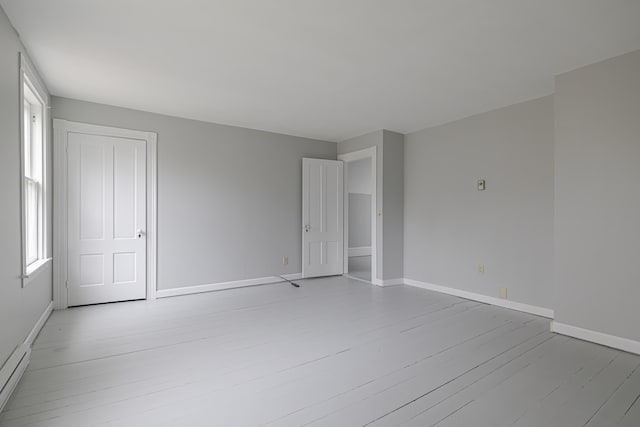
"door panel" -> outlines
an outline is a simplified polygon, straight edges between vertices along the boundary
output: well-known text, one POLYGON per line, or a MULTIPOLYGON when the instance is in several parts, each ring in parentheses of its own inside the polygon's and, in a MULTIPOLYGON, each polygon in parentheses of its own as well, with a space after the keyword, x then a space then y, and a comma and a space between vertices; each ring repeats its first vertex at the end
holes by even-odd
MULTIPOLYGON (((77 188, 77 202, 80 208, 79 222, 80 226, 80 239, 84 240, 97 239, 104 239, 104 214, 106 209, 104 193, 105 181, 107 179, 105 167, 106 158, 105 147, 100 144, 83 144, 74 147, 73 154, 77 154, 80 158, 75 163, 76 169, 69 171, 71 176, 77 175, 77 180, 72 181, 75 185, 74 190, 77 188)), ((78 222, 69 224, 72 228, 78 222)))
POLYGON ((144 232, 146 224, 146 142, 138 140, 76 133, 68 133, 68 175, 67 179, 68 193, 68 277, 67 290, 69 306, 146 298, 146 240, 144 232))
POLYGON ((314 277, 343 274, 343 163, 338 161, 315 159, 303 159, 303 269, 303 277, 314 277))
POLYGON ((136 158, 137 152, 135 144, 126 143, 124 144, 115 144, 114 149, 114 217, 114 238, 134 239, 135 233, 135 229, 137 221, 136 212, 136 194, 138 190, 135 177, 136 173, 136 158))
POLYGON ((135 282, 136 278, 136 253, 132 252, 130 253, 114 253, 113 258, 114 258, 113 265, 113 272, 114 284, 128 283, 135 282))

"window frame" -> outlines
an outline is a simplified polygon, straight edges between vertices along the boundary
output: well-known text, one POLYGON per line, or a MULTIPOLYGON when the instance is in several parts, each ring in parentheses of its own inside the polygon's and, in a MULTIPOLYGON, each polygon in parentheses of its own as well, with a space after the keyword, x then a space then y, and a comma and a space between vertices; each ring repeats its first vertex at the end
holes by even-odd
MULTIPOLYGON (((48 120, 49 98, 46 87, 40 79, 26 56, 20 52, 19 91, 19 118, 20 140, 20 183, 21 189, 20 196, 21 244, 22 283, 23 287, 51 261, 48 248, 49 244, 47 218, 49 210, 48 197, 48 171, 47 167, 48 159, 48 120), (39 182, 33 176, 33 171, 28 177, 25 165, 26 148, 31 146, 34 132, 32 123, 27 134, 26 130, 26 104, 33 105, 33 100, 26 99, 32 95, 40 106, 38 121, 41 152, 39 154, 40 171, 39 182), (27 198, 33 187, 27 181, 34 181, 37 194, 37 255, 35 259, 28 259, 27 224, 27 198), (29 89, 30 95, 25 93, 25 87, 29 89)), ((34 112, 30 110, 29 119, 34 112)))

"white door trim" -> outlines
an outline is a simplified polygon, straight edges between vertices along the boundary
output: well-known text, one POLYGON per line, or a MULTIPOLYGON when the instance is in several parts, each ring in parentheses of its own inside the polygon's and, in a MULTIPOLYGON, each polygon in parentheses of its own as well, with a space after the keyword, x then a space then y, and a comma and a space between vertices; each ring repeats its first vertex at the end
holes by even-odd
POLYGON ((67 308, 67 200, 67 136, 69 132, 141 140, 146 142, 146 161, 147 177, 146 181, 147 201, 147 272, 146 276, 147 284, 147 300, 156 299, 157 281, 157 134, 153 132, 147 132, 81 123, 58 119, 53 119, 54 133, 54 157, 53 180, 54 186, 53 209, 54 213, 53 236, 54 271, 53 286, 54 308, 59 309, 67 308))
POLYGON ((372 185, 371 194, 371 272, 372 284, 377 282, 377 218, 377 146, 368 148, 357 151, 338 155, 338 160, 345 162, 343 179, 344 185, 344 228, 344 274, 348 274, 349 243, 348 238, 349 233, 348 222, 349 215, 348 208, 349 205, 348 200, 349 195, 348 188, 348 163, 359 160, 370 158, 372 167, 371 172, 372 185))

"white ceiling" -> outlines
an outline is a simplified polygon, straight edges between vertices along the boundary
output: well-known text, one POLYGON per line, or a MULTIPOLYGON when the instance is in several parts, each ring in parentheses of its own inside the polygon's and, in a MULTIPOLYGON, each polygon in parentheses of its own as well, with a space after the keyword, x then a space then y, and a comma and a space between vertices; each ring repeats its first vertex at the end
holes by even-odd
POLYGON ((405 133, 552 93, 554 75, 640 48, 640 0, 185 0, 0 0, 50 89, 56 95, 183 117, 335 141, 383 128, 405 133))

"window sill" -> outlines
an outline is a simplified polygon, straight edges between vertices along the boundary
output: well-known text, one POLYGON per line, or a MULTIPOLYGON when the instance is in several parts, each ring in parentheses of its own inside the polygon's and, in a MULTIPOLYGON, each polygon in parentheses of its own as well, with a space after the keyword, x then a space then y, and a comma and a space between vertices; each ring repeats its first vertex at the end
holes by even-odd
POLYGON ((36 278, 45 268, 52 260, 52 258, 47 258, 36 261, 28 266, 26 270, 26 274, 22 277, 23 281, 23 287, 29 282, 36 278))

